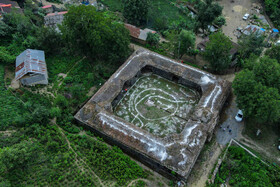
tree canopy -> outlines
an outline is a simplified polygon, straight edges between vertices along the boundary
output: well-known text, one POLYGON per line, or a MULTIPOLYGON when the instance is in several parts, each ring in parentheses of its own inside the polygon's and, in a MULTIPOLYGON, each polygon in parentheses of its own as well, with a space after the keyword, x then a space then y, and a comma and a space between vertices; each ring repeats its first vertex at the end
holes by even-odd
POLYGON ((218 32, 211 35, 210 34, 209 40, 210 40, 206 45, 205 51, 203 54, 204 58, 208 61, 210 62, 210 66, 213 72, 220 72, 226 69, 229 65, 231 61, 230 55, 230 51, 232 47, 232 43, 230 39, 221 32, 218 32))
POLYGON ((92 59, 96 59, 120 61, 124 59, 129 53, 129 48, 128 46, 130 42, 129 33, 127 29, 120 23, 111 21, 110 19, 103 17, 102 12, 97 12, 93 6, 88 6, 82 5, 74 7, 75 6, 70 7, 68 12, 65 16, 62 24, 60 28, 63 37, 69 44, 73 51, 86 56, 92 59))
POLYGON ((265 55, 269 56, 270 58, 275 59, 279 62, 277 63, 280 63, 280 45, 276 46, 275 44, 274 46, 271 47, 273 48, 271 48, 267 50, 266 49, 265 55))
POLYGON ((263 50, 264 44, 264 37, 256 34, 251 34, 247 36, 245 35, 243 35, 238 42, 239 46, 239 51, 241 58, 248 58, 251 54, 260 55, 263 50))
POLYGON ((200 28, 203 30, 204 30, 215 21, 215 19, 221 16, 223 7, 222 7, 218 4, 217 3, 213 3, 213 0, 206 0, 204 1, 200 1, 197 5, 196 7, 198 11, 197 18, 198 24, 198 28, 200 28))
POLYGON ((136 25, 140 25, 146 22, 148 14, 149 2, 149 0, 124 0, 124 8, 123 13, 124 17, 128 20, 129 23, 136 25))
POLYGON ((179 49, 179 53, 181 57, 185 54, 186 54, 192 50, 193 50, 195 46, 195 42, 196 38, 194 33, 192 31, 182 30, 179 35, 179 40, 180 44, 178 45, 180 46, 179 49))
POLYGON ((270 122, 277 122, 280 118, 280 78, 280 64, 275 60, 268 57, 262 57, 259 61, 255 59, 254 62, 249 62, 250 64, 254 64, 254 66, 247 69, 242 70, 236 77, 233 83, 234 92, 237 97, 237 101, 238 107, 244 111, 244 115, 256 119, 261 123, 270 122))

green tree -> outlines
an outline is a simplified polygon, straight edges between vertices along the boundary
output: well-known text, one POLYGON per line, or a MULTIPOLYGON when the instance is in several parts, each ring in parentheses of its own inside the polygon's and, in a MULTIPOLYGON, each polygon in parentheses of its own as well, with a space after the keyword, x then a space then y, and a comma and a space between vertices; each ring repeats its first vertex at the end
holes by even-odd
POLYGON ((26 168, 28 163, 35 159, 37 155, 37 151, 38 147, 36 142, 27 141, 23 141, 18 144, 13 145, 13 146, 0 149, 0 174, 6 173, 10 171, 18 168, 19 169, 24 169, 26 168))
POLYGON ((255 61, 255 66, 251 69, 245 69, 238 74, 237 75, 233 83, 234 92, 237 97, 237 104, 240 109, 243 109, 245 116, 250 117, 256 119, 261 123, 270 122, 277 122, 280 118, 280 96, 279 92, 280 86, 280 82, 278 77, 280 76, 280 65, 274 59, 270 59, 267 57, 263 57, 259 61, 255 61))
POLYGON ((123 13, 124 17, 128 20, 129 23, 136 25, 140 25, 146 22, 148 14, 149 2, 149 0, 124 0, 124 8, 123 13))
POLYGON ((223 7, 216 3, 213 3, 213 0, 207 0, 203 1, 200 1, 196 6, 198 13, 196 18, 198 23, 197 27, 202 29, 203 31, 210 25, 214 22, 214 20, 220 16, 221 16, 223 7))
POLYGON ((116 22, 112 22, 111 20, 104 17, 102 12, 97 12, 93 6, 88 6, 82 5, 80 6, 74 6, 70 7, 68 12, 65 16, 62 25, 59 27, 62 33, 62 37, 69 43, 69 47, 74 51, 86 56, 94 60, 108 60, 121 61, 128 56, 129 52, 129 47, 130 39, 128 30, 124 28, 123 24, 116 22))
POLYGON ((232 43, 230 39, 221 32, 216 32, 218 33, 211 34, 209 38, 210 41, 206 44, 205 52, 203 54, 204 58, 208 61, 210 62, 210 66, 213 72, 220 72, 226 69, 229 65, 231 61, 230 56, 230 51, 232 47, 232 43))
POLYGON ((265 53, 265 55, 269 56, 270 58, 275 59, 279 62, 277 63, 280 63, 280 45, 276 46, 275 44, 274 46, 271 47, 273 48, 268 49, 265 53))
POLYGON ((147 37, 146 41, 150 44, 153 45, 157 45, 159 43, 160 39, 160 35, 156 33, 151 33, 150 31, 147 36, 147 37))
POLYGON ((222 16, 217 17, 214 21, 214 25, 215 24, 220 27, 226 24, 226 19, 222 16))
POLYGON ((185 54, 187 54, 192 51, 193 51, 193 50, 195 46, 195 41, 196 39, 195 35, 192 31, 182 30, 179 35, 179 52, 180 58, 185 54))
POLYGON ((264 37, 256 34, 251 34, 247 36, 245 35, 243 35, 238 42, 239 46, 239 52, 240 56, 242 59, 247 58, 252 54, 259 56, 263 50, 264 44, 264 37))

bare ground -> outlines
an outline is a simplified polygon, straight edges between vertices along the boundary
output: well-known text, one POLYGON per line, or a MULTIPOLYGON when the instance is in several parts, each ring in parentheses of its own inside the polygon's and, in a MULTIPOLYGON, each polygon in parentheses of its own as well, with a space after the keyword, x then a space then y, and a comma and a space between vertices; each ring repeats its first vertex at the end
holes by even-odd
POLYGON ((199 157, 193 168, 191 173, 188 179, 187 185, 191 187, 202 187, 206 186, 206 182, 208 179, 208 178, 222 151, 222 146, 220 145, 216 142, 214 142, 213 145, 210 146, 209 149, 202 153, 199 157))
POLYGON ((258 2, 258 0, 234 0, 233 4, 231 1, 232 0, 221 0, 217 2, 224 7, 223 10, 223 14, 226 19, 226 25, 222 27, 223 33, 231 38, 233 42, 237 42, 237 38, 234 34, 233 32, 239 27, 244 27, 248 25, 248 21, 245 21, 241 18, 243 17, 245 13, 250 13, 250 9, 252 8, 252 4, 256 2, 258 2))

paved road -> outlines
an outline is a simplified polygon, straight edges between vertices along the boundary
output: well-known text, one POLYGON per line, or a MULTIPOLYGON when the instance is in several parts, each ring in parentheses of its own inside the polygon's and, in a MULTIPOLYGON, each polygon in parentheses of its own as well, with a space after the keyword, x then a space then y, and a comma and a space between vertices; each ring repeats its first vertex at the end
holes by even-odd
POLYGON ((232 138, 236 138, 240 137, 244 124, 243 122, 236 122, 235 118, 236 112, 237 114, 238 109, 235 102, 235 99, 233 98, 229 105, 224 112, 224 114, 222 114, 221 120, 223 120, 219 128, 216 133, 216 140, 219 144, 224 145, 228 143, 232 138), (231 129, 232 130, 230 134, 229 129, 231 129))

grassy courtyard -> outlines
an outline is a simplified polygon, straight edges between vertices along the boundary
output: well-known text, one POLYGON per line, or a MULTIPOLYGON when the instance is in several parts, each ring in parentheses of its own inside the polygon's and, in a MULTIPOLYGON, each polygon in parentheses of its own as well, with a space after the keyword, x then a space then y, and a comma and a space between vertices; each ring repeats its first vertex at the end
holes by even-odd
POLYGON ((148 75, 140 78, 127 92, 122 100, 118 104, 114 110, 115 114, 129 122, 130 122, 158 136, 163 137, 169 134, 176 133, 180 133, 183 129, 185 124, 193 110, 194 106, 199 102, 199 93, 194 90, 175 83, 156 75, 148 75))

